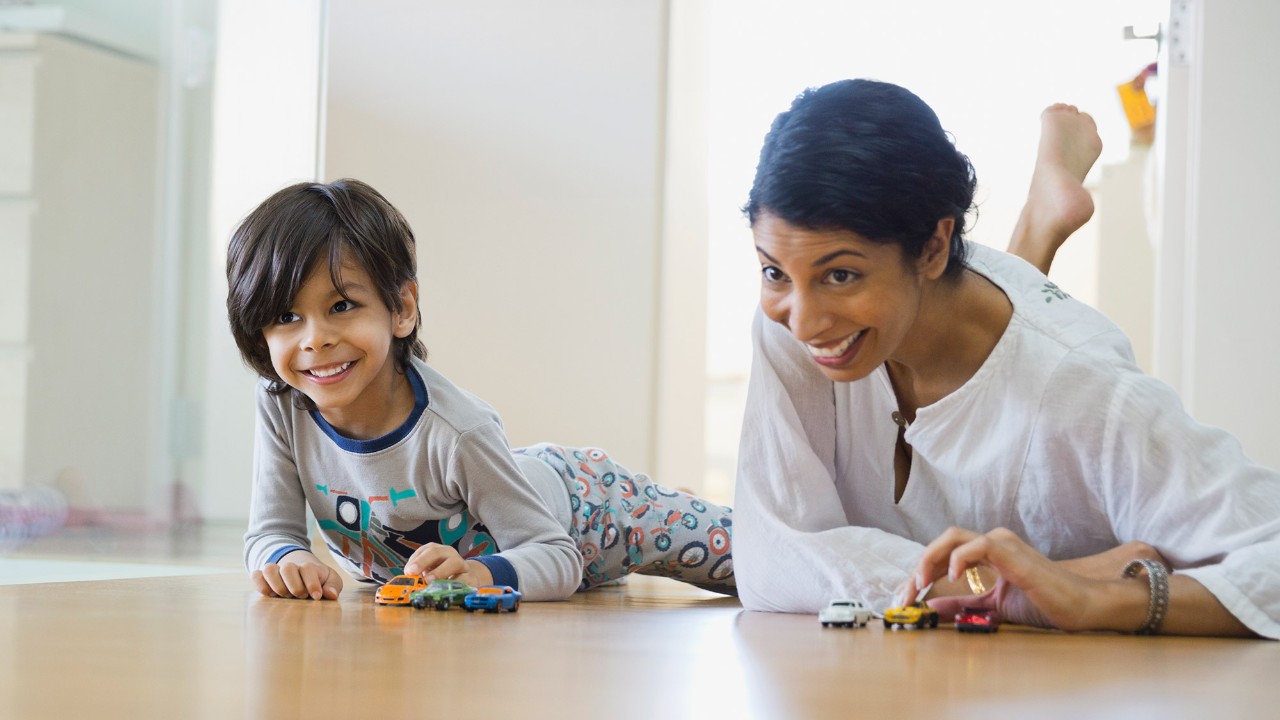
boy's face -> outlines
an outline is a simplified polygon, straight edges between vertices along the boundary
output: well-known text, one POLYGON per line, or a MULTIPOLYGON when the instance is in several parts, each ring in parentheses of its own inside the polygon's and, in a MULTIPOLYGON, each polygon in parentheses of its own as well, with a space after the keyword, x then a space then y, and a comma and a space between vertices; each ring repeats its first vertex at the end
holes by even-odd
POLYGON ((357 439, 370 439, 388 433, 407 417, 413 402, 412 390, 403 374, 397 371, 391 349, 393 339, 406 337, 413 332, 416 320, 416 285, 408 282, 401 290, 402 312, 393 312, 384 305, 372 280, 364 269, 344 256, 341 274, 347 297, 340 294, 331 279, 328 261, 319 262, 298 292, 290 309, 262 330, 274 368, 284 382, 308 396, 326 420, 345 435, 357 439))

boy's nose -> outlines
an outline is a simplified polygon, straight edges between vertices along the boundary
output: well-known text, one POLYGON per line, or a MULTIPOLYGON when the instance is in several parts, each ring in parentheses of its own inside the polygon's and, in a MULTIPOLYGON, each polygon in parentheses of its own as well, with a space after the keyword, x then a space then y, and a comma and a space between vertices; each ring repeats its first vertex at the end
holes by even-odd
POLYGON ((334 346, 334 339, 333 334, 327 323, 319 322, 310 322, 307 326, 307 330, 302 339, 302 349, 309 351, 316 351, 334 346))

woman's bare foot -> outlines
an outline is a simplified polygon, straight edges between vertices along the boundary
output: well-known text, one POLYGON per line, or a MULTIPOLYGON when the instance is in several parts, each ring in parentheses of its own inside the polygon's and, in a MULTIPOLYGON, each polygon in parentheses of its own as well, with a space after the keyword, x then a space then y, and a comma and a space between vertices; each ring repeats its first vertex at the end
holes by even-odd
POLYGON ((1089 220, 1094 210, 1093 199, 1083 185, 1083 180, 1101 152, 1102 144, 1092 117, 1071 105, 1055 104, 1045 109, 1041 116, 1041 137, 1027 201, 1021 213, 1009 245, 1009 251, 1027 260, 1047 274, 1056 252, 1066 239, 1089 220))

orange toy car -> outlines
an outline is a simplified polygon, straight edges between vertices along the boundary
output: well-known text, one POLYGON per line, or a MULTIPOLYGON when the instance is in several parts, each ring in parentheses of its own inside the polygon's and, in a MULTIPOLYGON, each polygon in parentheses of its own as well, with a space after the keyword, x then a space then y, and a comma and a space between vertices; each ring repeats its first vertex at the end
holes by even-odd
POLYGON ((427 583, 421 576, 407 575, 398 575, 382 586, 377 589, 374 597, 375 603, 387 605, 407 605, 410 601, 410 596, 413 592, 427 588, 427 583))

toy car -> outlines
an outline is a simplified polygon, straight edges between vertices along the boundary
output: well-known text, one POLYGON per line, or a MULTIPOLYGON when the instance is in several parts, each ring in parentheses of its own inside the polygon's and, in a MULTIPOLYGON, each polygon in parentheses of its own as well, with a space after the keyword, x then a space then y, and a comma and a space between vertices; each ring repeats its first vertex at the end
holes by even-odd
POLYGON ((892 628, 896 626, 922 628, 926 626, 936 628, 939 621, 939 616, 937 612, 922 602, 915 602, 903 606, 891 608, 885 611, 883 618, 885 628, 892 628))
POLYGON ((997 631, 1000 623, 997 613, 992 609, 965 607, 955 616, 955 628, 962 632, 993 633, 997 631))
POLYGON ((410 595, 415 591, 425 588, 427 584, 423 577, 410 575, 397 575, 385 584, 378 588, 374 597, 376 603, 388 605, 404 605, 410 603, 410 595))
POLYGON ((505 610, 512 612, 518 611, 521 593, 508 586, 483 586, 468 594, 464 601, 464 609, 468 611, 481 610, 492 613, 496 613, 505 610))
POLYGON ((415 609, 423 609, 429 606, 433 607, 437 610, 448 610, 452 605, 462 603, 468 594, 472 592, 473 588, 458 580, 433 580, 422 589, 412 593, 409 602, 415 609))
POLYGON ((827 608, 822 609, 817 617, 824 628, 833 626, 850 628, 855 626, 862 627, 868 623, 872 617, 872 612, 859 600, 836 599, 830 602, 827 608))

